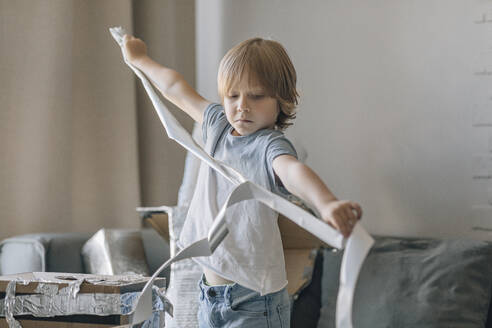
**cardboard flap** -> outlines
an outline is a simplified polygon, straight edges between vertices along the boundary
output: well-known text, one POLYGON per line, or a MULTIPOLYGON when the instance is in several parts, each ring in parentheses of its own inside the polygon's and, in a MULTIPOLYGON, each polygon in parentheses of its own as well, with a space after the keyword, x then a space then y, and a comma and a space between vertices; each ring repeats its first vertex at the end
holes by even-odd
POLYGON ((311 281, 316 254, 316 249, 286 249, 284 252, 288 284, 287 288, 289 296, 297 293, 311 281))
MULTIPOLYGON (((310 249, 328 245, 281 214, 279 214, 278 223, 281 235, 284 250, 285 249, 310 249)), ((169 233, 168 214, 163 212, 161 213, 154 212, 154 213, 149 212, 147 215, 143 216, 143 221, 154 229, 169 243, 169 233)))
POLYGON ((318 238, 302 228, 292 221, 279 213, 278 223, 282 240, 284 250, 291 249, 309 249, 318 248, 321 246, 328 246, 327 244, 320 240, 318 238))
POLYGON ((161 236, 169 243, 169 235, 168 214, 166 213, 153 213, 152 215, 144 217, 144 222, 148 224, 161 236))

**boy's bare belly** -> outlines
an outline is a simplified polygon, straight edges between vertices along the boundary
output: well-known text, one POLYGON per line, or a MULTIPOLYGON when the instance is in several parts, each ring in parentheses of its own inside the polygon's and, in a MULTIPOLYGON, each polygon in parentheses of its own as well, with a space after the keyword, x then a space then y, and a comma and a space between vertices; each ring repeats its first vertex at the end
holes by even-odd
POLYGON ((203 268, 204 273, 207 283, 212 286, 219 285, 232 284, 235 282, 226 279, 218 275, 214 272, 204 267, 203 268))

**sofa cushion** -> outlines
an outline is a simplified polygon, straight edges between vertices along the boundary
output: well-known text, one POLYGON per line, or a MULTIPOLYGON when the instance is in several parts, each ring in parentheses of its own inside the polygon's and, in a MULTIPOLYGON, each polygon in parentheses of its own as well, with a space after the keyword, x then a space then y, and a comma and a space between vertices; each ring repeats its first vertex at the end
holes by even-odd
MULTIPOLYGON (((379 237, 364 263, 359 278, 354 297, 353 312, 354 327, 428 327, 457 327, 461 328, 485 327, 491 294, 492 280, 492 243, 472 240, 444 240, 389 238, 379 237)), ((328 250, 324 250, 322 288, 322 305, 318 327, 335 327, 335 307, 339 281, 338 278, 342 253, 328 250)))
POLYGON ((82 246, 89 237, 89 234, 66 233, 39 233, 22 235, 3 240, 0 244, 0 271, 2 275, 24 272, 48 271, 57 272, 62 272, 83 273, 84 269, 80 255, 80 251, 82 246))

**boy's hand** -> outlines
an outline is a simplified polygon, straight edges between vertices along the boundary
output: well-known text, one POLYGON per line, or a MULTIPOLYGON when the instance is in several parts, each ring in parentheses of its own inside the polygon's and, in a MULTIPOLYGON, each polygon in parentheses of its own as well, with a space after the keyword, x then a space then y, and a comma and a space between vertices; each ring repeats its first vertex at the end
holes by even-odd
POLYGON ((132 64, 139 60, 147 55, 147 49, 146 45, 142 40, 127 34, 125 34, 123 38, 123 52, 126 59, 132 64))
POLYGON ((362 210, 360 205, 354 202, 342 200, 337 200, 335 201, 331 201, 324 204, 318 209, 320 213, 323 220, 330 225, 341 232, 345 236, 343 237, 348 237, 351 233, 357 221, 361 219, 362 215, 362 210))

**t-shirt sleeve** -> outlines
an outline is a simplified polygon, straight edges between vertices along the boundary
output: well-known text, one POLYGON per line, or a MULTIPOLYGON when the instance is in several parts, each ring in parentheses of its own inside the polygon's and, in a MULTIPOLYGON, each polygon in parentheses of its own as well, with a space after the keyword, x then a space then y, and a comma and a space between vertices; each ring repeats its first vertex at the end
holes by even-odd
POLYGON ((215 128, 217 125, 225 115, 222 105, 215 103, 209 104, 205 110, 202 125, 202 132, 203 142, 206 143, 208 135, 209 130, 215 128))
POLYGON ((298 156, 297 153, 292 143, 283 135, 281 135, 271 140, 267 147, 266 152, 266 164, 268 168, 268 173, 271 186, 273 191, 279 191, 283 194, 289 194, 289 192, 285 189, 280 180, 276 178, 272 165, 275 158, 281 155, 293 155, 297 160, 298 156))

